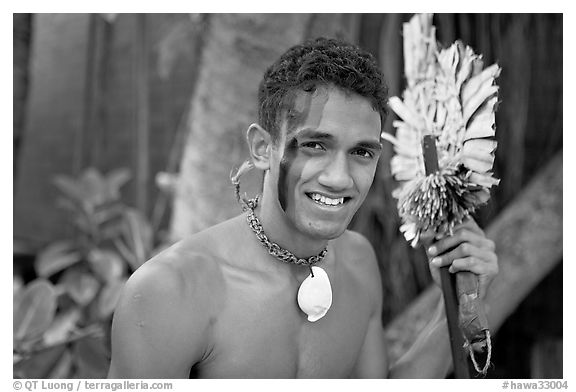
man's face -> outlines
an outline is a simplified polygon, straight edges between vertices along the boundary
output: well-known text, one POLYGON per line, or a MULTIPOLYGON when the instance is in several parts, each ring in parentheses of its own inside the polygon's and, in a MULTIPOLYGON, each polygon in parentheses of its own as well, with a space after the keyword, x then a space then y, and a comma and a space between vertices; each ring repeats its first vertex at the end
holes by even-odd
POLYGON ((381 149, 380 136, 381 122, 379 113, 373 109, 368 100, 355 94, 347 94, 337 88, 321 88, 313 93, 300 92, 295 96, 294 109, 287 115, 282 124, 279 140, 275 149, 271 173, 277 184, 277 195, 280 207, 297 230, 315 238, 331 239, 339 236, 345 231, 354 215, 364 200, 372 183, 381 149))

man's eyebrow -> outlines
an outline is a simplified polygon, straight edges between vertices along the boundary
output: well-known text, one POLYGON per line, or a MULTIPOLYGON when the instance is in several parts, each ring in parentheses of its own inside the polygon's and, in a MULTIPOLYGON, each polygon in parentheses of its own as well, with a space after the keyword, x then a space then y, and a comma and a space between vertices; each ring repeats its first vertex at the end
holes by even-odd
MULTIPOLYGON (((294 134, 294 138, 304 138, 319 139, 330 140, 335 138, 332 134, 315 129, 311 128, 306 128, 301 130, 294 134)), ((356 147, 371 149, 378 151, 382 150, 382 143, 379 141, 367 140, 356 142, 356 147)))
POLYGON ((358 147, 376 150, 378 151, 382 150, 383 147, 381 142, 371 141, 362 141, 357 144, 358 147))
POLYGON ((298 138, 299 137, 303 137, 317 139, 333 139, 334 137, 332 134, 325 132, 320 131, 316 129, 310 128, 306 128, 299 131, 294 134, 294 137, 298 138))

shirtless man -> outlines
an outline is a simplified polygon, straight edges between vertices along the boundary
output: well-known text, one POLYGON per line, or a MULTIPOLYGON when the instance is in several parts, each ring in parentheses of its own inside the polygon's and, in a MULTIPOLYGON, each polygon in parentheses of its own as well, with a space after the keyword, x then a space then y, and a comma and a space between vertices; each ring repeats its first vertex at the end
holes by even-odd
MULTIPOLYGON (((192 367, 201 378, 316 378, 445 377, 451 361, 447 329, 442 304, 413 346, 397 364, 388 364, 381 315, 383 296, 379 269, 373 249, 364 236, 346 229, 365 198, 372 183, 381 151, 380 136, 385 115, 386 92, 381 74, 371 56, 353 46, 337 41, 320 39, 290 49, 264 75, 259 94, 259 123, 249 126, 247 137, 253 165, 265 172, 262 193, 254 212, 269 240, 300 258, 326 254, 316 265, 327 273, 333 294, 332 304, 327 313, 317 321, 309 321, 296 300, 299 286, 310 273, 309 266, 278 260, 259 240, 243 214, 182 240, 144 264, 129 279, 114 316, 112 331, 112 356, 109 378, 188 378, 192 367)), ((451 265, 450 271, 468 270, 478 274, 482 297, 498 269, 493 244, 473 221, 469 220, 457 228, 455 235, 435 242, 429 255, 438 257, 429 265, 437 283, 439 266, 451 265)))

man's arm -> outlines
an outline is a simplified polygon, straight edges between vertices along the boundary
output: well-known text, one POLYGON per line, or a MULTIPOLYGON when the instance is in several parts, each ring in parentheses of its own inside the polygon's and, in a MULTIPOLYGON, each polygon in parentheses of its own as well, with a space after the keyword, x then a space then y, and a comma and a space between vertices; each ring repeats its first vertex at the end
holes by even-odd
MULTIPOLYGON (((454 273, 460 271, 470 271, 477 275, 479 282, 479 297, 484 299, 488 287, 498 272, 498 262, 493 242, 486 237, 483 231, 472 218, 454 228, 454 235, 445 237, 431 244, 427 244, 427 253, 430 260, 430 267, 432 275, 436 283, 440 285, 439 268, 445 266, 449 266, 449 272, 454 273)), ((391 377, 402 378, 444 378, 448 373, 452 363, 448 331, 443 302, 441 301, 437 311, 431 320, 420 334, 410 349, 394 364, 390 370, 391 377)))
MULTIPOLYGON (((366 243, 370 250, 369 257, 376 271, 371 275, 377 277, 377 282, 372 282, 373 293, 380 301, 376 303, 378 310, 372 317, 356 369, 356 376, 360 378, 378 378, 382 377, 399 378, 444 378, 451 368, 451 355, 447 324, 442 300, 433 317, 420 334, 409 350, 395 364, 391 364, 388 373, 384 333, 380 320, 382 308, 382 289, 375 255, 371 245, 366 243)), ((439 240, 432 244, 432 252, 427 249, 430 260, 430 268, 435 281, 439 284, 439 267, 450 266, 450 272, 465 271, 474 272, 478 277, 480 285, 480 297, 484 298, 488 287, 498 271, 498 264, 493 242, 486 238, 484 233, 473 220, 470 219, 455 228, 454 235, 439 240)))
POLYGON ((395 363, 390 366, 389 378, 412 379, 437 378, 444 378, 448 374, 451 364, 451 354, 449 342, 448 330, 442 302, 441 301, 433 317, 420 333, 416 340, 407 352, 395 363))
POLYGON ((194 288, 183 277, 179 269, 163 262, 161 255, 159 257, 146 263, 136 271, 128 281, 115 312, 112 327, 112 358, 108 378, 188 378, 190 367, 203 356, 205 346, 203 319, 201 312, 190 299, 194 297, 194 288))
POLYGON ((364 237, 358 234, 358 238, 362 250, 360 254, 364 254, 367 262, 367 268, 362 278, 365 279, 366 286, 370 291, 370 296, 373 300, 374 304, 363 345, 355 367, 354 378, 387 378, 388 370, 387 353, 383 328, 381 319, 383 303, 383 293, 381 277, 376 256, 370 242, 364 237))
POLYGON ((419 335, 416 341, 404 356, 395 364, 388 363, 385 335, 381 319, 383 302, 383 290, 377 261, 373 249, 365 238, 364 252, 368 258, 370 268, 365 277, 367 286, 371 291, 369 296, 375 300, 375 306, 369 324, 361 352, 355 368, 355 378, 437 378, 444 377, 448 371, 450 354, 447 328, 442 307, 439 308, 434 317, 419 335))

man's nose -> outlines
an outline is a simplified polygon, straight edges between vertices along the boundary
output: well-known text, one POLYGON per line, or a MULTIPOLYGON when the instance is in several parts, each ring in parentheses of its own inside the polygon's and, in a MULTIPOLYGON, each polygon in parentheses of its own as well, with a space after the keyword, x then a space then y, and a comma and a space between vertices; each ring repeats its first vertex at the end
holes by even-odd
POLYGON ((326 165, 318 178, 320 184, 335 191, 339 191, 351 188, 354 183, 349 171, 348 162, 346 154, 343 152, 335 154, 333 158, 326 165))

